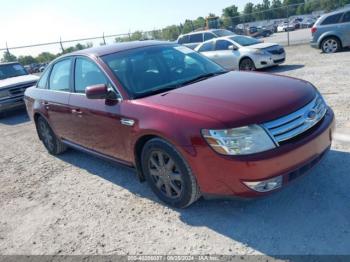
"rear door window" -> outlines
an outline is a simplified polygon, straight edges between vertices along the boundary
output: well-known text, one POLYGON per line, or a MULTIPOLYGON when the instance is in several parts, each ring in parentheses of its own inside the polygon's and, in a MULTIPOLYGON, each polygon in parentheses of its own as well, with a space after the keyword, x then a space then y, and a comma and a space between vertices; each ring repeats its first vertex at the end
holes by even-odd
POLYGON ((211 39, 216 38, 214 34, 210 33, 205 33, 204 36, 204 41, 207 41, 211 39))
POLYGON ((200 34, 196 34, 190 35, 190 43, 196 43, 203 42, 203 35, 201 32, 200 34))
POLYGON ((350 22, 350 12, 346 12, 343 17, 342 22, 345 23, 350 22))
POLYGON ((344 13, 341 13, 337 14, 329 16, 326 18, 325 19, 322 23, 322 25, 327 25, 339 23, 339 22, 341 18, 344 13))
POLYGON ((178 39, 178 43, 181 44, 185 44, 189 43, 189 37, 190 36, 186 35, 184 36, 183 36, 178 39))
POLYGON ((70 90, 70 84, 71 68, 72 60, 70 59, 66 59, 58 62, 54 65, 50 76, 49 84, 49 88, 50 90, 61 91, 69 92, 70 90))
POLYGON ((50 70, 51 69, 47 69, 41 77, 37 84, 37 88, 44 89, 48 88, 47 87, 47 83, 50 70))

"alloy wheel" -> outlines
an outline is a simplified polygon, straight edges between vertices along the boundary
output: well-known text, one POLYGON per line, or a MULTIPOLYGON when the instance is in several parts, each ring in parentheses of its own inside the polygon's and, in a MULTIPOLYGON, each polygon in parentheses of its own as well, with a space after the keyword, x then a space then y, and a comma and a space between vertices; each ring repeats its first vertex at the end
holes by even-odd
POLYGON ((338 49, 338 42, 334 39, 331 38, 326 40, 325 41, 323 44, 323 49, 325 53, 335 53, 338 49))
POLYGON ((149 161, 148 168, 153 182, 160 192, 165 196, 172 199, 176 199, 180 197, 182 193, 183 189, 183 184, 182 175, 178 167, 173 159, 169 155, 164 152, 160 151, 154 151, 151 155, 149 161))
POLYGON ((38 122, 38 124, 40 135, 46 147, 50 150, 54 150, 54 137, 53 137, 50 129, 48 125, 42 120, 38 122))
POLYGON ((255 69, 255 67, 252 60, 248 59, 243 59, 240 65, 240 70, 243 71, 254 71, 255 69))

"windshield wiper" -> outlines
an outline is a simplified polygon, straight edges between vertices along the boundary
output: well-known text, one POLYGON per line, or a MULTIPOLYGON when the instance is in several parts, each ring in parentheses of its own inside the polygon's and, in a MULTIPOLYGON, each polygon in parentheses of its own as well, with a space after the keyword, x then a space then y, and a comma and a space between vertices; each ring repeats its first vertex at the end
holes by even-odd
POLYGON ((201 75, 194 78, 190 80, 188 80, 178 85, 178 87, 180 87, 191 84, 207 79, 215 76, 223 74, 229 72, 227 71, 219 71, 221 72, 210 73, 201 75))
POLYGON ((197 82, 219 75, 229 72, 227 71, 219 71, 221 72, 210 73, 201 75, 194 78, 181 83, 171 84, 171 85, 155 88, 150 90, 145 93, 138 95, 137 98, 141 98, 147 96, 154 95, 158 93, 163 93, 175 89, 197 82))

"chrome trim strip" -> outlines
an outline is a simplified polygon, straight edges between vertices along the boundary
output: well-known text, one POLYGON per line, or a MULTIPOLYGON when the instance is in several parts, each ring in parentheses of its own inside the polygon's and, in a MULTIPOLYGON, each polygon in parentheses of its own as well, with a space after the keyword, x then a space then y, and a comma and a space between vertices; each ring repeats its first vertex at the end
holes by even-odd
POLYGON ((305 132, 317 124, 325 115, 327 111, 327 106, 323 99, 320 95, 317 95, 314 100, 302 108, 290 114, 275 120, 262 124, 263 127, 273 139, 275 142, 279 143, 290 139, 305 132))

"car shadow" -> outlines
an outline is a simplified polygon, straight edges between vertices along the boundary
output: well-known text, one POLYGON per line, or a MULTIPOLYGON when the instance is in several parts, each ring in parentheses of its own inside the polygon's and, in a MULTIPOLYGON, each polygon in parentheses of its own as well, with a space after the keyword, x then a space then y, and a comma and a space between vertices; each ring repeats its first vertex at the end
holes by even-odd
POLYGON ((16 110, 10 111, 2 113, 0 116, 0 124, 11 125, 16 125, 24 123, 30 121, 30 119, 25 109, 18 109, 16 110))
POLYGON ((280 73, 295 70, 299 69, 304 67, 304 65, 296 64, 298 65, 282 65, 266 68, 261 70, 262 72, 275 73, 280 73))
MULTIPOLYGON (((350 153, 332 150, 318 166, 308 175, 300 178, 279 192, 268 197, 252 201, 200 200, 187 209, 173 209, 179 213, 182 222, 193 227, 205 227, 223 236, 233 240, 264 254, 277 257, 282 255, 335 254, 350 254, 350 196, 349 192, 350 178, 350 153)), ((122 167, 76 151, 72 150, 59 157, 65 161, 124 188, 141 197, 146 198, 159 202, 146 184, 139 183, 135 173, 132 169, 122 167)))

